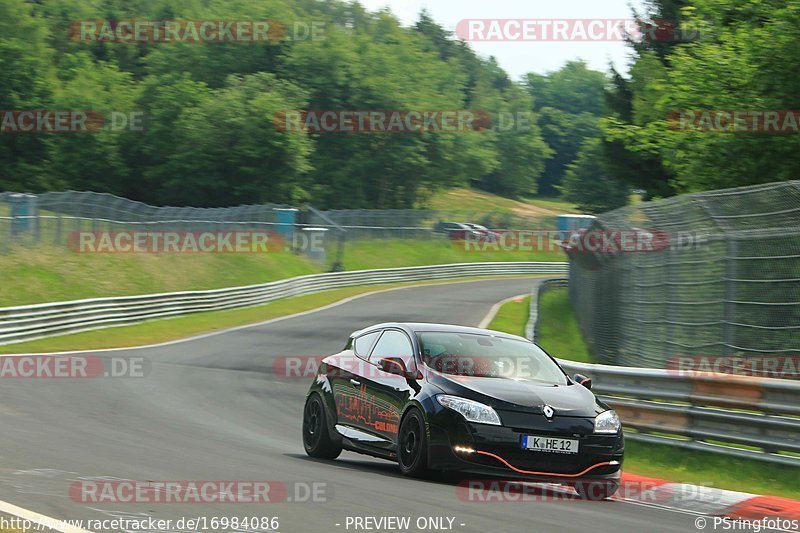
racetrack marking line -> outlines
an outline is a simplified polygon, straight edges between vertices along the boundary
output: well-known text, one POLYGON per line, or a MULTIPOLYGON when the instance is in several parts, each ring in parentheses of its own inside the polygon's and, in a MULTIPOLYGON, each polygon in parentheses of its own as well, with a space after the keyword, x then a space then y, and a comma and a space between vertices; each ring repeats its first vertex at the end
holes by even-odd
POLYGON ((474 283, 485 281, 497 281, 536 278, 537 274, 527 276, 517 276, 461 281, 454 281, 438 283, 423 283, 379 290, 355 295, 321 307, 264 321, 201 334, 193 336, 154 344, 124 347, 95 349, 77 350, 57 352, 37 352, 17 354, 0 354, 6 357, 13 357, 39 355, 58 355, 103 352, 146 349, 161 347, 198 340, 218 335, 271 324, 281 321, 304 316, 346 304, 363 297, 395 291, 423 287, 431 285, 444 285, 474 283))
POLYGON ((26 520, 39 524, 45 528, 55 530, 64 533, 91 533, 93 532, 70 525, 64 521, 46 516, 17 506, 7 502, 0 500, 0 512, 13 515, 26 520))
POLYGON ((524 293, 524 294, 513 296, 496 303, 492 307, 489 312, 479 324, 477 327, 484 329, 488 327, 495 317, 501 307, 505 304, 518 299, 523 298, 523 299, 529 295, 528 293, 524 293))

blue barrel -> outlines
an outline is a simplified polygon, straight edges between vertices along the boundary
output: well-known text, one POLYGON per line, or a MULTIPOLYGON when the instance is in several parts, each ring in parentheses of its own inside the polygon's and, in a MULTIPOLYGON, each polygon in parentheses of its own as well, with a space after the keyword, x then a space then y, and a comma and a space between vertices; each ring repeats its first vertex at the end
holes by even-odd
POLYGON ((12 219, 11 231, 12 235, 16 235, 27 232, 35 228, 35 217, 37 210, 37 196, 30 194, 10 194, 7 200, 10 206, 10 212, 12 219))
POLYGON ((291 242, 295 228, 298 209, 294 208, 275 208, 274 210, 276 214, 276 232, 280 234, 287 242, 291 242))

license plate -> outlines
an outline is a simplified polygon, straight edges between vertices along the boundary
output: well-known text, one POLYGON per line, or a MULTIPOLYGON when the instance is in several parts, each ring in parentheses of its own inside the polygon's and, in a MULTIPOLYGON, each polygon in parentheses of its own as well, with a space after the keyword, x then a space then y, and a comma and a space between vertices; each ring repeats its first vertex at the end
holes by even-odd
POLYGON ((579 441, 574 439, 568 439, 526 435, 522 437, 522 448, 531 451, 570 454, 578 453, 579 441))

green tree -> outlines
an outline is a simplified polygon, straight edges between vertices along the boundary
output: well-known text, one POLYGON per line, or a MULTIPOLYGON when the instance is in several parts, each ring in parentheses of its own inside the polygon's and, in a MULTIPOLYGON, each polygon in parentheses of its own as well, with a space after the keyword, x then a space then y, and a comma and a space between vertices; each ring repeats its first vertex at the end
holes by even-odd
POLYGON ((582 212, 594 214, 603 212, 627 205, 630 193, 629 187, 609 173, 605 163, 602 142, 600 138, 590 138, 585 141, 575 162, 569 165, 561 189, 566 200, 575 203, 582 212))
POLYGON ((95 62, 84 52, 69 56, 62 66, 62 86, 54 101, 54 109, 90 110, 103 116, 104 122, 101 130, 78 133, 51 135, 51 163, 62 179, 69 183, 71 188, 79 190, 99 190, 120 195, 125 194, 129 169, 121 152, 127 133, 138 134, 137 129, 144 125, 130 122, 142 119, 136 107, 137 88, 129 73, 120 72, 113 63, 95 62))
POLYGON ((179 204, 189 201, 194 205, 211 206, 266 202, 298 203, 309 198, 309 186, 306 177, 309 170, 308 157, 312 149, 311 141, 304 135, 285 134, 274 127, 274 117, 279 111, 303 107, 302 89, 267 72, 242 77, 230 76, 223 88, 207 92, 196 106, 182 109, 170 138, 173 148, 161 170, 162 184, 158 192, 163 202, 179 204))
POLYGON ((541 194, 548 195, 556 194, 569 165, 574 161, 585 139, 600 135, 599 120, 605 111, 604 90, 608 80, 603 73, 589 69, 584 61, 569 61, 559 70, 545 75, 530 73, 526 75, 525 85, 533 100, 533 109, 538 113, 543 139, 552 150, 552 157, 545 162, 544 170, 538 181, 538 189, 541 194))
MULTIPOLYGON (((51 107, 54 87, 57 81, 55 69, 52 62, 53 51, 47 44, 49 33, 45 20, 38 16, 30 5, 16 0, 0 0, 0 110, 19 110, 46 109, 51 107)), ((26 134, 0 133, 0 190, 25 191, 37 192, 51 188, 63 187, 66 183, 49 163, 51 139, 45 136, 26 134)))
POLYGON ((661 0, 650 5, 652 15, 667 13, 680 18, 683 24, 696 30, 700 37, 692 40, 663 43, 640 43, 633 46, 637 54, 628 80, 616 80, 609 99, 615 111, 603 123, 607 160, 615 175, 633 185, 645 187, 651 195, 665 196, 679 192, 695 191, 798 178, 800 172, 800 160, 794 156, 800 146, 799 136, 761 133, 706 133, 679 130, 667 119, 673 113, 701 110, 789 110, 798 108, 800 84, 793 73, 800 64, 797 44, 800 40, 800 1, 750 0, 734 3, 715 0, 695 0, 684 2, 661 0))

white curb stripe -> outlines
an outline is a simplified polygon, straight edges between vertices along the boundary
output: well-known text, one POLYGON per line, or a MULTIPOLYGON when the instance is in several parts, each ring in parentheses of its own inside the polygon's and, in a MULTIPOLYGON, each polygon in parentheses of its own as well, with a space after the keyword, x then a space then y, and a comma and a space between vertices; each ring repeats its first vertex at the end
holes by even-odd
POLYGON ((58 531, 62 533, 92 533, 92 532, 75 526, 69 525, 64 521, 46 516, 17 506, 7 502, 0 500, 0 512, 6 513, 35 523, 40 525, 44 528, 58 531))

